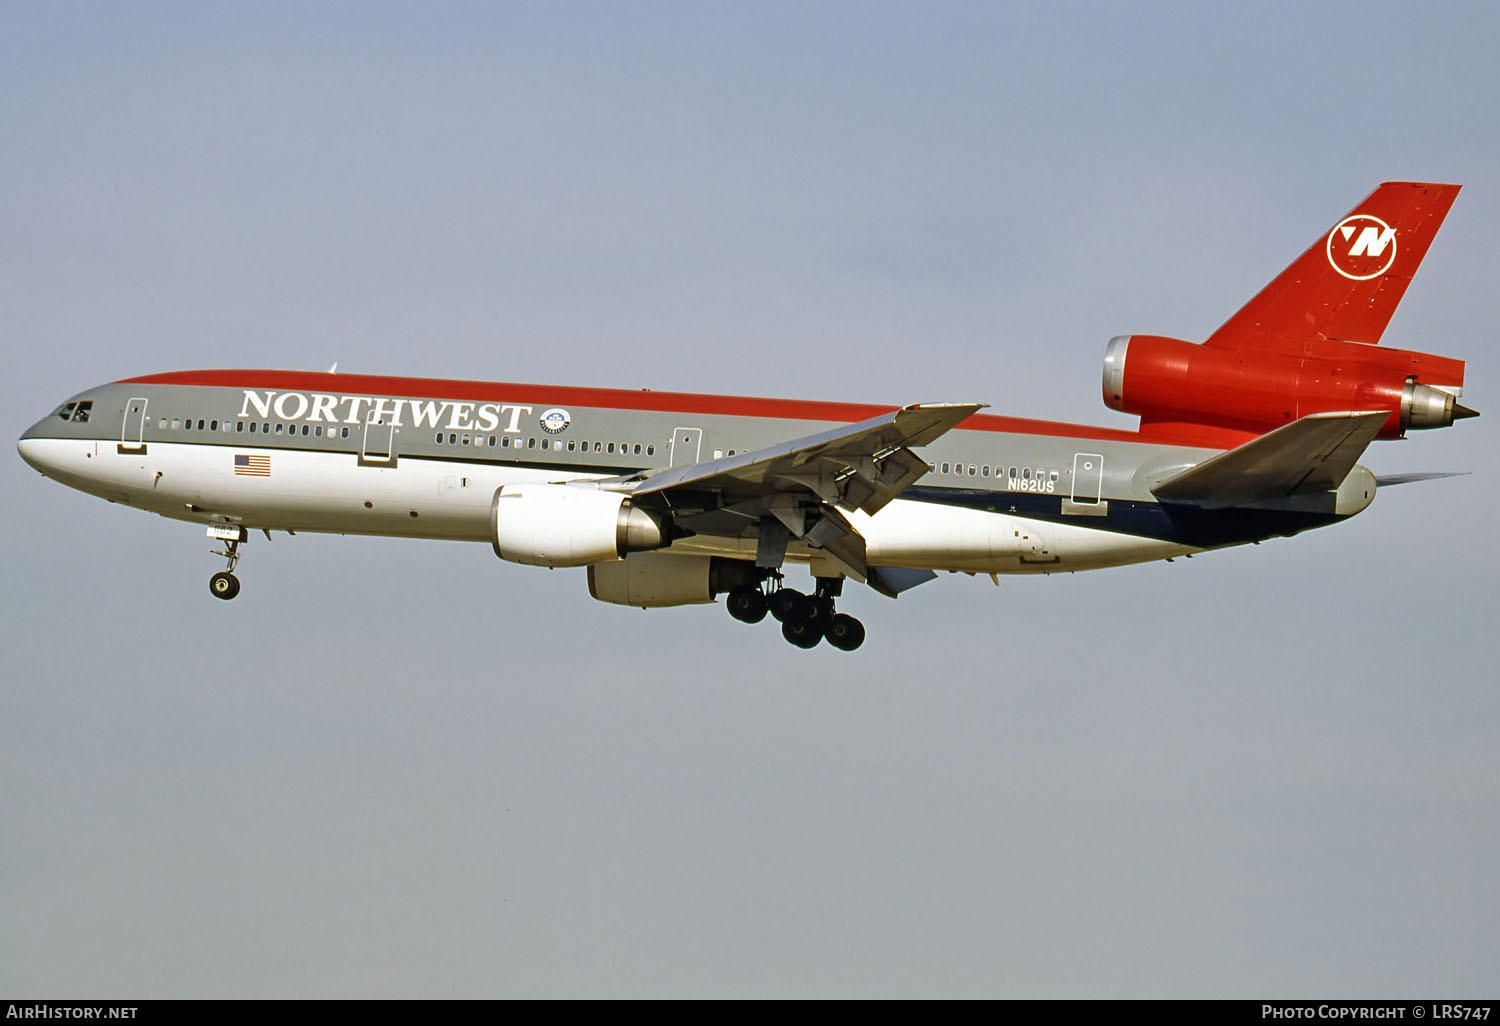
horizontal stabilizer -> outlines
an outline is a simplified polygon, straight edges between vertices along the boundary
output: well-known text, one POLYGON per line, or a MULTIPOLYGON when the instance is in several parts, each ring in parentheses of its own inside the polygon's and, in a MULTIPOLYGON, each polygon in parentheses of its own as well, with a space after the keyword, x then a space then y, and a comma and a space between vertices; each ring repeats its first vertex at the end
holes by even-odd
POLYGON ((1468 476, 1469 472, 1414 472, 1410 473, 1389 475, 1376 475, 1376 481, 1377 487, 1387 487, 1402 484, 1449 478, 1459 476, 1468 476))
POLYGON ((1152 489, 1159 500, 1202 505, 1237 505, 1338 489, 1389 415, 1384 411, 1330 412, 1309 415, 1189 469, 1152 489))

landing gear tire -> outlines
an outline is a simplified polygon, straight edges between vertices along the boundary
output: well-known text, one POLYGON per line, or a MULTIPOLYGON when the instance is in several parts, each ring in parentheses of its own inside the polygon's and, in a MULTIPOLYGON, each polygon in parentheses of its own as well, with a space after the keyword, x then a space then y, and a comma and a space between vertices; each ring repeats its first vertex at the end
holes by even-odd
POLYGON ((227 600, 235 598, 240 590, 240 583, 235 575, 226 571, 217 573, 210 578, 209 587, 211 594, 220 599, 227 600))
POLYGON ((807 622, 813 618, 812 606, 813 600, 797 590, 782 588, 773 593, 769 600, 769 610, 772 616, 783 624, 807 622))
POLYGON ((826 634, 830 628, 836 615, 833 600, 822 595, 809 598, 805 612, 805 620, 818 629, 820 634, 826 634))
POLYGON ((825 637, 829 644, 838 649, 845 651, 853 651, 861 646, 865 639, 865 629, 860 620, 846 614, 835 614, 826 630, 825 637))
POLYGON ((729 592, 726 602, 726 607, 732 618, 745 623, 757 623, 764 619, 768 611, 767 600, 763 593, 753 588, 735 588, 729 592))
POLYGON ((788 620, 783 623, 782 630, 783 637, 790 643, 802 649, 812 649, 823 639, 823 633, 815 624, 802 620, 788 620))

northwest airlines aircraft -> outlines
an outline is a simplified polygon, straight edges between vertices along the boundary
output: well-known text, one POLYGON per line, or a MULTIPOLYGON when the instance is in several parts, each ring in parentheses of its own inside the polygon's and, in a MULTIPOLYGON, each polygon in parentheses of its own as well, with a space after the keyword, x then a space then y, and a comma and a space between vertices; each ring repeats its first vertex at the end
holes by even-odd
POLYGON ((709 602, 724 594, 729 614, 751 624, 773 614, 792 644, 856 649, 866 633, 858 620, 834 608, 848 578, 891 598, 945 571, 1027 574, 1079 571, 1161 559, 1306 531, 1358 514, 1373 500, 1378 480, 1356 462, 1370 442, 1476 415, 1459 403, 1465 368, 1461 360, 1376 345, 1460 187, 1403 182, 1382 184, 1202 344, 1149 335, 1117 336, 1106 348, 1102 392, 1106 406, 1141 417, 1135 431, 980 415, 983 403, 875 405, 272 370, 181 371, 128 379, 81 391, 24 433, 21 457, 47 477, 111 501, 205 526, 229 565, 209 580, 212 595, 231 600, 241 589, 234 571, 250 531, 331 532, 487 541, 502 560, 543 567, 586 567, 589 592, 601 601, 646 608, 709 602), (784 586, 787 564, 806 565, 814 582, 811 595, 784 586))

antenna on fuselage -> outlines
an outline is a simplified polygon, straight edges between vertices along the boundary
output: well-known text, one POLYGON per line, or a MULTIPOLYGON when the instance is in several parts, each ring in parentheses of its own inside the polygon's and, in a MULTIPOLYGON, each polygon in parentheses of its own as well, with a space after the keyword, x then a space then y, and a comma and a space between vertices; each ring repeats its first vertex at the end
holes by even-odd
POLYGON ((336 373, 338 365, 338 361, 335 361, 329 369, 328 373, 332 374, 336 373))

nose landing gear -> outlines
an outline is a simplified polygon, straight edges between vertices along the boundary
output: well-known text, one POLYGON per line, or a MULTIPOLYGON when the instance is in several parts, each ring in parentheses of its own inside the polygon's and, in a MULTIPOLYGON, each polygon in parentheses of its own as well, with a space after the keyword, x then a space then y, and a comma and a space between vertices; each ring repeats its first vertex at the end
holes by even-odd
POLYGON ((207 528, 208 537, 226 542, 224 550, 211 550, 212 554, 225 557, 229 562, 226 570, 213 574, 209 582, 209 590, 214 597, 224 600, 231 600, 240 593, 240 582, 234 573, 239 559, 239 545, 247 539, 248 533, 243 526, 212 525, 207 528))
POLYGON ((836 611, 835 602, 842 589, 842 578, 817 578, 816 594, 810 596, 782 586, 782 575, 773 571, 762 580, 760 587, 743 586, 731 590, 726 601, 727 610, 735 619, 749 623, 759 623, 768 613, 781 624, 783 637, 797 648, 810 649, 825 640, 832 646, 844 651, 856 650, 865 641, 865 628, 857 618, 836 611))

